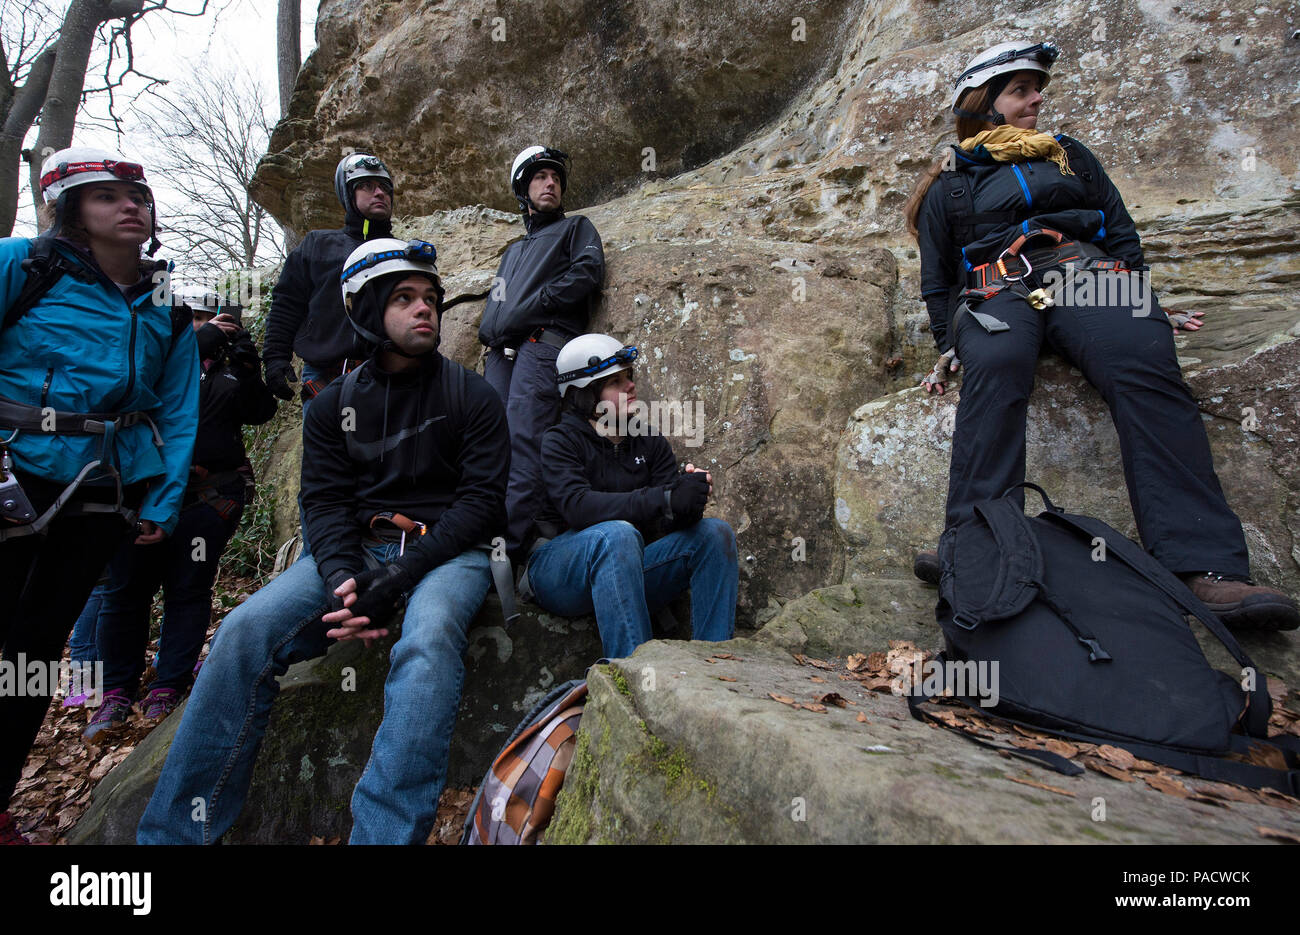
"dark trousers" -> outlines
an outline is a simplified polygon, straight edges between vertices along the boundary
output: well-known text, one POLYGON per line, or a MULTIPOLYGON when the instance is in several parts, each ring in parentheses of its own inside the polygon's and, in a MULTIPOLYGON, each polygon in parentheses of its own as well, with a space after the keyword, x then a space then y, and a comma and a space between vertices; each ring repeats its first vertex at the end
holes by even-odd
POLYGON ((133 697, 143 671, 153 597, 161 585, 164 595, 164 613, 156 677, 150 688, 168 688, 183 691, 189 686, 211 617, 212 590, 220 557, 237 528, 242 510, 243 482, 219 493, 235 504, 226 517, 204 501, 195 502, 182 510, 174 532, 160 543, 138 546, 128 539, 120 544, 111 562, 109 583, 104 592, 97 628, 97 651, 104 664, 103 691, 119 689, 133 697))
POLYGON ((1176 358, 1172 328, 1152 297, 1150 315, 1136 318, 1131 305, 1056 306, 1038 312, 1020 297, 1004 291, 978 307, 1010 325, 1010 331, 989 334, 971 315, 962 315, 956 323, 956 344, 963 371, 952 451, 946 521, 949 526, 971 517, 973 503, 1000 496, 1006 489, 1025 479, 1026 411, 1043 340, 1083 373, 1109 406, 1118 434, 1123 467, 1134 516, 1144 545, 1165 567, 1176 573, 1204 571, 1243 575, 1248 573, 1248 555, 1240 521, 1228 506, 1216 476, 1201 414, 1183 378, 1176 358))
MULTIPOLYGON (((50 673, 56 670, 73 625, 127 527, 120 514, 60 515, 48 527, 45 535, 21 537, 0 542, 0 644, 5 662, 18 667, 20 655, 26 664, 39 663, 50 673)), ((24 691, 0 693, 0 812, 6 811, 24 762, 40 728, 57 684, 44 684, 44 691, 28 695, 26 674, 20 670, 14 672, 24 691)), ((44 511, 64 486, 45 482, 27 475, 19 478, 37 513, 44 511)), ((128 490, 129 502, 138 503, 143 495, 142 484, 128 490)))
POLYGON ((556 386, 558 348, 539 342, 526 342, 521 345, 513 362, 497 348, 489 350, 485 364, 485 377, 505 403, 511 443, 511 461, 506 502, 508 521, 507 547, 513 554, 521 546, 546 495, 540 460, 541 443, 544 431, 558 422, 561 401, 556 386))

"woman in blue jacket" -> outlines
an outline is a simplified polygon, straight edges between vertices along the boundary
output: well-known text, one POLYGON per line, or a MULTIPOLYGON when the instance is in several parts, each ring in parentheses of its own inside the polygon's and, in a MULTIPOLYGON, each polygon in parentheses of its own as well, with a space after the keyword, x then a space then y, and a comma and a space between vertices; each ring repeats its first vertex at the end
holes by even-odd
MULTIPOLYGON (((0 238, 0 307, 5 313, 0 339, 0 636, 5 664, 21 674, 40 668, 53 677, 75 620, 118 541, 139 521, 138 543, 160 542, 176 523, 197 427, 199 371, 193 329, 173 327, 167 264, 144 259, 142 245, 157 249, 153 200, 141 166, 110 152, 77 146, 54 153, 42 165, 41 190, 53 225, 40 239, 0 238)), ((22 842, 7 809, 26 755, 43 721, 57 678, 20 678, 25 690, 0 692, 0 843, 22 842)))
MULTIPOLYGON (((1300 614, 1291 598, 1248 581, 1248 555, 1240 521, 1225 502, 1198 408, 1181 375, 1173 339, 1175 330, 1200 328, 1196 314, 1166 316, 1150 291, 1140 239, 1120 195, 1093 154, 1079 141, 1037 131, 1038 115, 1057 50, 1052 45, 1007 42, 978 54, 956 81, 953 106, 959 143, 924 175, 904 210, 920 248, 922 293, 941 357, 923 381, 928 393, 941 393, 960 366, 965 368, 953 439, 946 521, 950 526, 969 518, 975 503, 996 497, 1024 479, 1026 412, 1037 360, 1044 340, 1082 371, 1107 402, 1117 428, 1130 500, 1145 547, 1232 627, 1290 629, 1300 625, 1300 614)), ((934 552, 917 556, 917 576, 937 582, 938 566, 934 552)))

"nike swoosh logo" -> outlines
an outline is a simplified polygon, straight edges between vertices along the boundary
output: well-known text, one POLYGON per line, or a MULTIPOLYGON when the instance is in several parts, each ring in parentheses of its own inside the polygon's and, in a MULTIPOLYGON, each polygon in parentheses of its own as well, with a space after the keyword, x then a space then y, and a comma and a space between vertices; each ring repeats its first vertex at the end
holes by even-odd
POLYGON ((355 439, 351 441, 352 446, 363 456, 370 459, 375 459, 394 449, 403 441, 422 432, 435 422, 445 419, 445 414, 427 420, 416 427, 409 427, 382 439, 370 442, 363 442, 355 439))

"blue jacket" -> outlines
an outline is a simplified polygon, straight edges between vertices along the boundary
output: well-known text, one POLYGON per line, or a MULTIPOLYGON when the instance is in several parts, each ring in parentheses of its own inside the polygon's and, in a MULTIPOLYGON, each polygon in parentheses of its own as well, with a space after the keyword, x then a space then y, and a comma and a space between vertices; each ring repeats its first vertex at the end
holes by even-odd
MULTIPOLYGON (((123 294, 85 254, 60 241, 57 249, 90 273, 91 283, 66 273, 18 323, 0 333, 0 395, 17 402, 69 412, 146 412, 153 421, 164 443, 160 449, 146 421, 118 431, 110 455, 125 484, 152 480, 139 514, 170 533, 176 522, 186 484, 198 421, 199 366, 193 329, 186 327, 173 344, 170 305, 154 302, 164 297, 162 287, 144 280, 123 294)), ((101 458, 104 437, 21 432, 8 446, 16 469, 48 480, 68 484, 88 462, 101 458)), ((20 263, 30 255, 32 241, 25 238, 4 238, 0 240, 0 313, 10 308, 28 278, 20 263)), ((0 425, 0 439, 8 438, 13 429, 0 425)), ((94 471, 86 480, 104 482, 104 476, 94 471)))

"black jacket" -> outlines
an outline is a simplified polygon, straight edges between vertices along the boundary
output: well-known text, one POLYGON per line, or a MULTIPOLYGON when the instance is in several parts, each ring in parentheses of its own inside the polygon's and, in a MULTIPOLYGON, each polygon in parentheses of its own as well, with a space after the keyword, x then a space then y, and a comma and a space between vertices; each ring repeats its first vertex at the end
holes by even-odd
POLYGON ((1121 196, 1094 155, 1080 142, 1058 134, 1057 140, 1065 145, 1073 175, 1062 175, 1055 163, 1040 159, 1014 163, 980 160, 954 146, 955 170, 970 187, 976 214, 1004 214, 1006 219, 992 223, 977 223, 968 238, 956 237, 944 185, 937 180, 928 190, 917 219, 921 269, 921 292, 929 313, 932 331, 941 352, 952 347, 948 329, 961 290, 965 287, 965 270, 996 258, 1007 241, 1026 225, 1054 228, 1079 240, 1097 242, 1108 256, 1122 259, 1134 270, 1144 265, 1140 240, 1121 196))
POLYGON ((360 216, 349 216, 343 229, 311 231, 288 257, 273 292, 264 341, 263 356, 268 363, 279 361, 288 362, 294 352, 306 362, 322 369, 334 369, 344 360, 368 356, 368 351, 346 320, 340 285, 340 277, 344 263, 353 250, 367 240, 391 236, 391 224, 387 222, 370 222, 368 229, 360 216))
POLYGON ((540 327, 554 328, 570 337, 585 333, 592 301, 603 280, 604 262, 602 242, 594 226, 586 217, 540 214, 527 219, 529 230, 525 237, 507 247, 497 274, 502 286, 487 301, 479 332, 480 342, 489 347, 517 347, 540 327))
POLYGON ((428 525, 426 535, 407 538, 407 566, 417 578, 475 545, 487 543, 505 529, 505 495, 509 464, 509 442, 503 403, 485 380, 435 352, 415 371, 388 375, 371 360, 362 366, 354 385, 346 378, 334 381, 317 396, 305 414, 301 487, 307 536, 322 579, 327 582, 337 572, 357 573, 365 568, 362 538, 374 513, 391 510, 428 525), (342 397, 351 386, 350 399, 342 397))
POLYGON ((239 467, 247 460, 241 426, 263 424, 275 415, 278 402, 262 381, 257 351, 247 331, 239 331, 231 341, 216 325, 207 324, 196 333, 203 367, 199 390, 199 419, 192 464, 203 467, 210 473, 225 472, 239 467))
POLYGON ((617 445, 597 433, 590 421, 567 409, 558 424, 545 431, 541 452, 547 498, 535 521, 535 532, 551 538, 568 529, 583 529, 604 521, 625 520, 636 526, 647 543, 674 529, 697 523, 702 515, 667 518, 669 512, 665 492, 678 476, 676 459, 668 440, 661 435, 632 435, 617 445))

